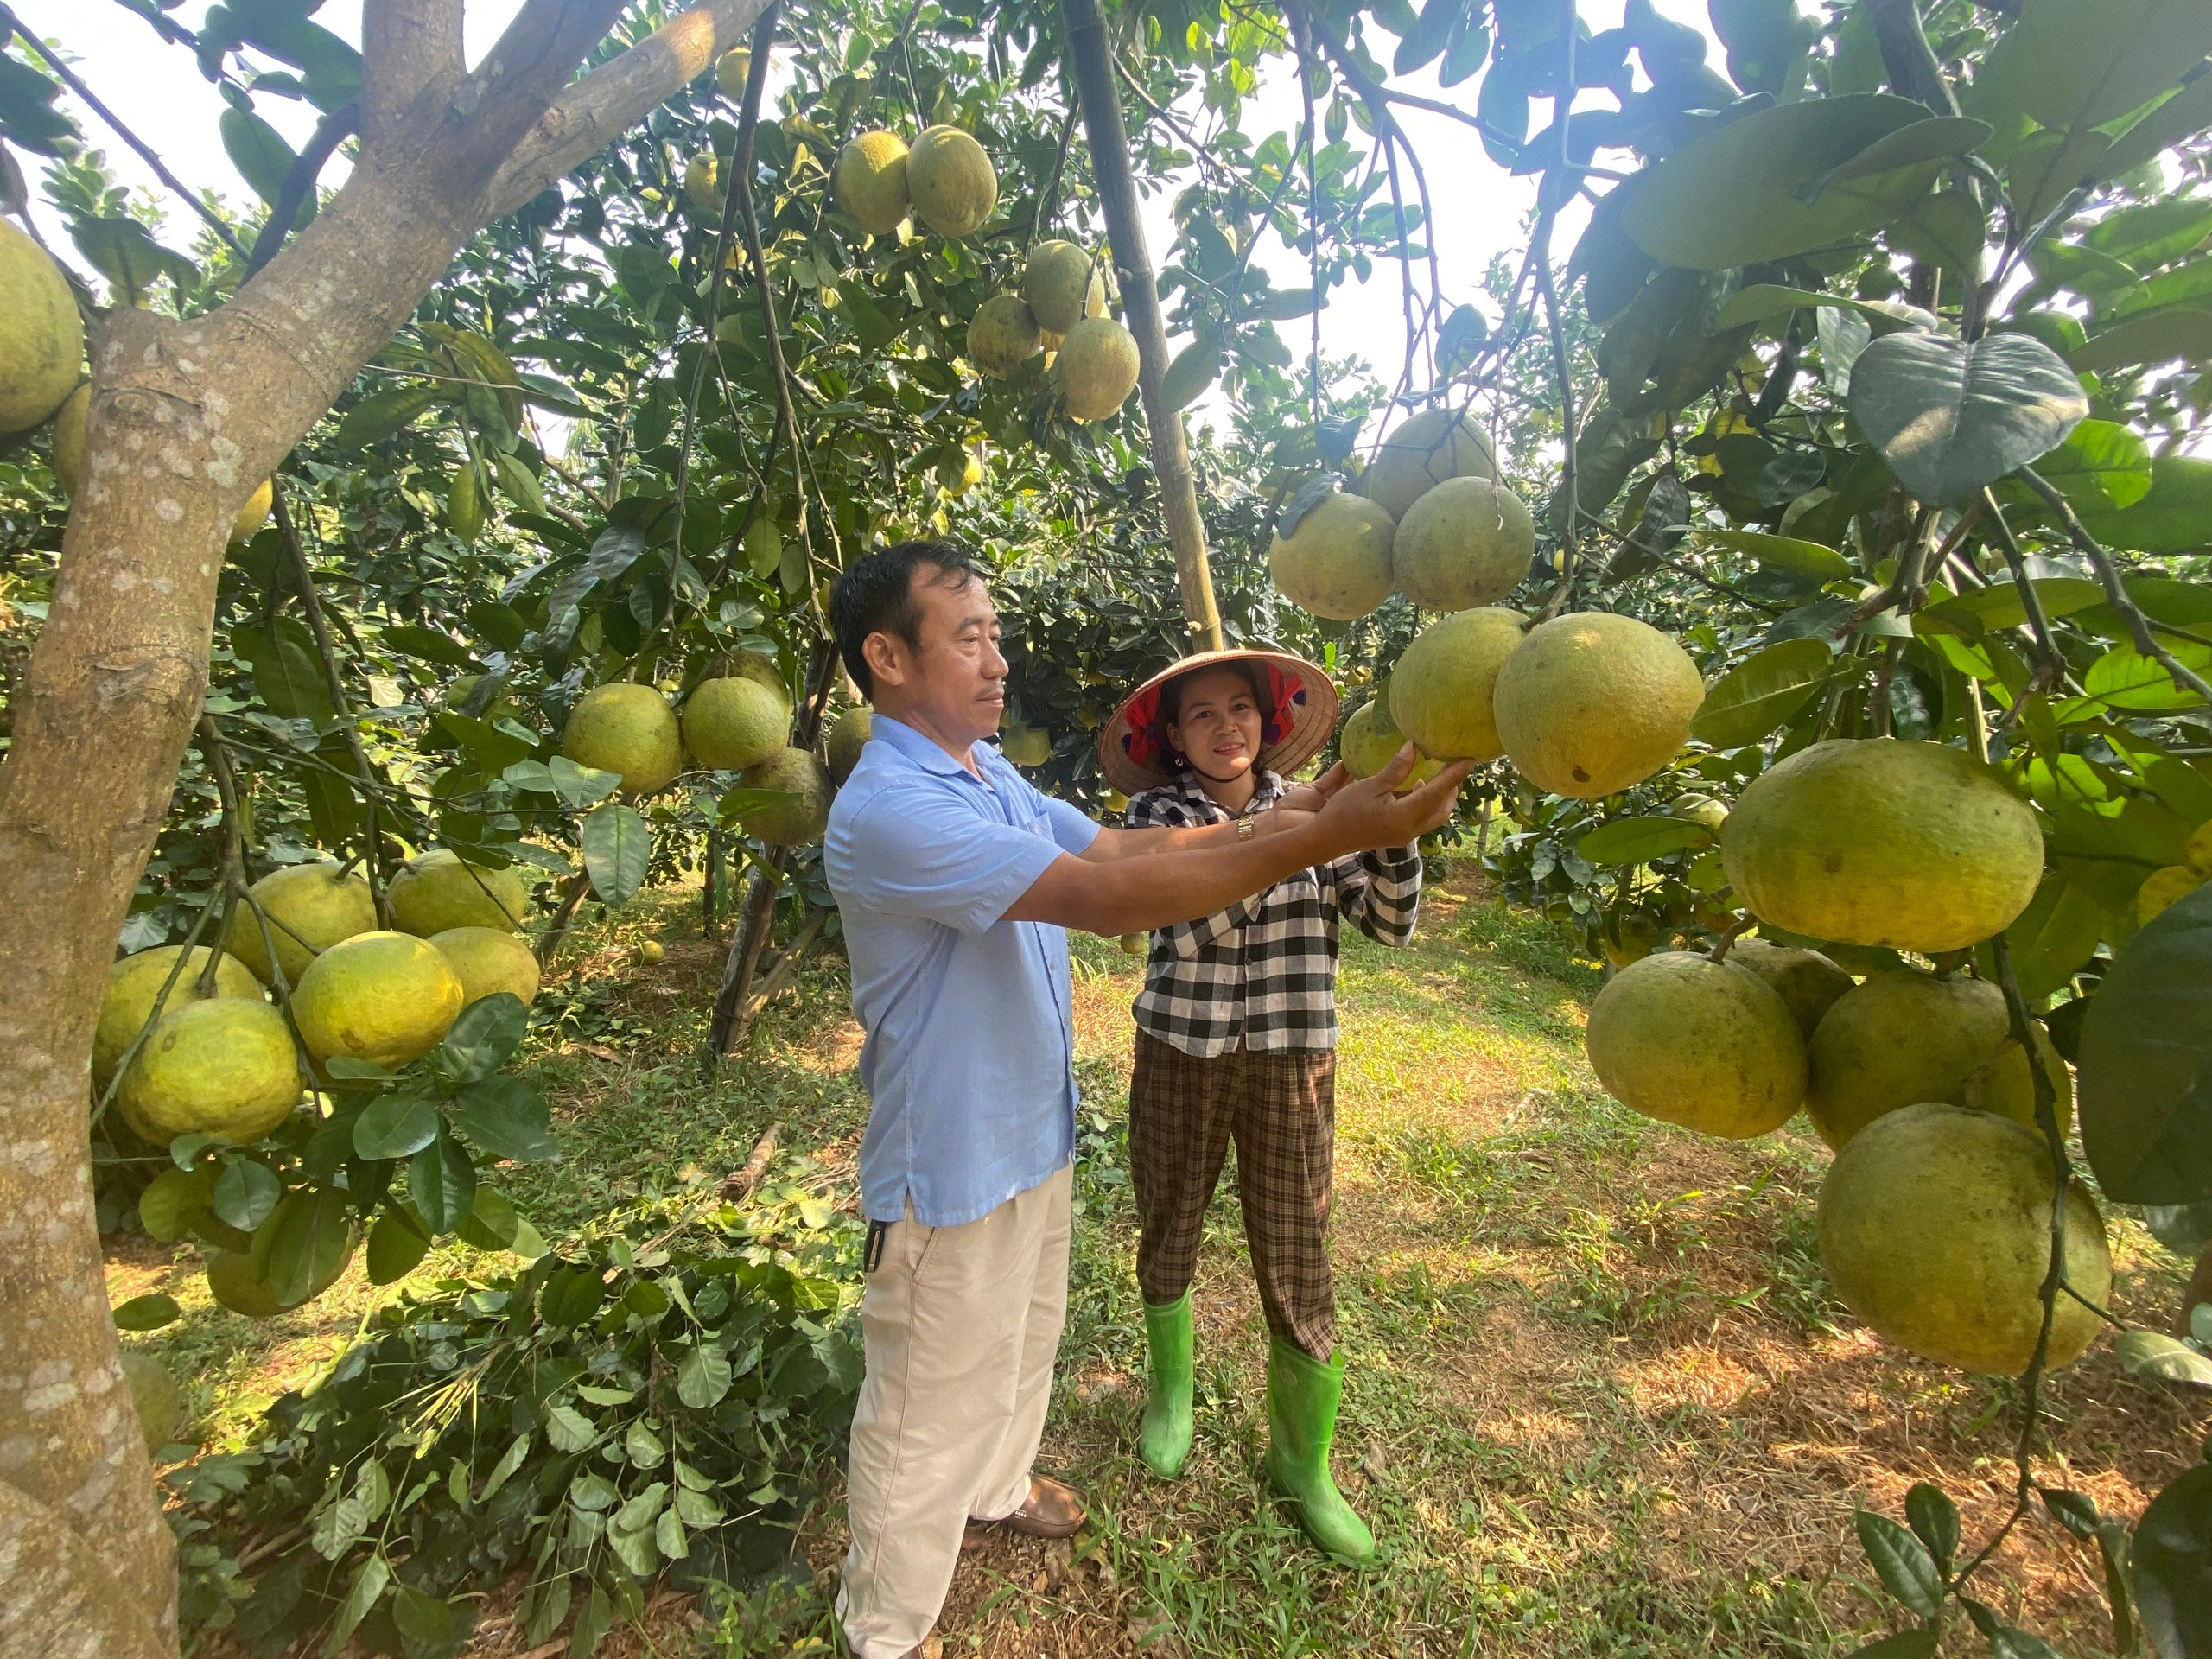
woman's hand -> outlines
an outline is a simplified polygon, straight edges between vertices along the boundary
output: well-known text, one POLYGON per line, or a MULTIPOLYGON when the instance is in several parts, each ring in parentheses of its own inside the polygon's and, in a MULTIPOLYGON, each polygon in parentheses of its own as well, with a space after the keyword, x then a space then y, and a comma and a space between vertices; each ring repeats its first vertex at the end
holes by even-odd
POLYGON ((1351 778, 1348 771, 1340 761, 1314 782, 1292 785, 1276 804, 1275 811, 1287 809, 1306 813, 1316 813, 1351 778))

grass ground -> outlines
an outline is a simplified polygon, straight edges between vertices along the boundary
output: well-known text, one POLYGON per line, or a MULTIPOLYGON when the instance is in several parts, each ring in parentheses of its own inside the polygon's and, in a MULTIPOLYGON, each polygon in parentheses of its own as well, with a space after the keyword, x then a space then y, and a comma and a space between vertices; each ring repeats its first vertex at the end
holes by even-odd
MULTIPOLYGON (((1580 1026, 1597 976, 1540 924, 1448 888, 1433 894, 1414 947, 1390 953, 1355 938, 1346 950, 1334 1252, 1350 1386, 1337 1449, 1338 1480, 1386 1542, 1382 1567, 1356 1573, 1319 1559, 1260 1490, 1265 1338, 1227 1178, 1216 1202, 1198 1284, 1199 1433, 1190 1470, 1172 1485, 1145 1478, 1128 1450, 1141 1395, 1141 1331, 1122 1141, 1137 965, 1099 941, 1077 941, 1077 1063, 1087 1103, 1071 1312, 1044 1463, 1084 1489, 1098 1524, 1075 1548, 1003 1540, 965 1560, 938 1634, 942 1655, 1045 1656, 1645 1656, 1847 1654, 1883 1625, 1851 1528, 1856 1504, 1898 1513, 1910 1483, 1936 1480, 1966 1509, 1968 1538, 2004 1513, 2012 1470, 2001 1385, 1923 1365, 1883 1347, 1829 1299, 1813 1243, 1811 1205, 1826 1154, 1796 1128, 1749 1145, 1709 1141, 1637 1118, 1599 1094, 1580 1057, 1580 1026)), ((509 1185, 546 1235, 585 1224, 614 1202, 736 1167, 770 1122, 825 1193, 847 1201, 865 1104, 852 1070, 859 1043, 834 958, 809 972, 711 1086, 695 1063, 719 957, 673 894, 593 935, 553 991, 537 1080, 558 1103, 566 1160, 509 1185), (651 932, 669 944, 664 963, 631 966, 625 942, 651 932)), ((208 1306, 186 1255, 124 1249, 113 1263, 114 1296, 169 1288, 188 1318, 145 1341, 184 1375, 210 1443, 241 1437, 273 1393, 307 1380, 344 1344, 377 1295, 354 1274, 300 1314, 256 1325, 208 1306)), ((2212 1415, 2120 1374, 2105 1344, 2056 1382, 2057 1455, 2068 1482, 2124 1515, 2196 1457, 2212 1415)), ((2094 1561, 2049 1523, 2024 1526, 1999 1551, 1983 1596, 2078 1656, 2107 1650, 2094 1561)), ((819 1594, 704 1623, 673 1595, 602 1651, 658 1655, 817 1651, 829 1627, 819 1594)), ((2180 1290, 2168 1259, 2130 1222, 2115 1222, 2119 1313, 2163 1325, 2180 1290)), ((824 1586, 843 1542, 833 1491, 804 1541, 824 1586)), ((512 1631, 492 1616, 472 1652, 513 1656, 512 1631)))

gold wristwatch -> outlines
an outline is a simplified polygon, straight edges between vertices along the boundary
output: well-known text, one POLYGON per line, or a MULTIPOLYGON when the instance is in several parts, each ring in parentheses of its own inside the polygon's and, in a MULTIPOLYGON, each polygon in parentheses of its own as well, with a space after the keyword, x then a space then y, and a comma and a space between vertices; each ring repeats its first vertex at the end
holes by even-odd
POLYGON ((1245 817, 1238 821, 1236 838, 1240 842, 1252 840, 1256 833, 1257 821, 1255 817, 1245 817))

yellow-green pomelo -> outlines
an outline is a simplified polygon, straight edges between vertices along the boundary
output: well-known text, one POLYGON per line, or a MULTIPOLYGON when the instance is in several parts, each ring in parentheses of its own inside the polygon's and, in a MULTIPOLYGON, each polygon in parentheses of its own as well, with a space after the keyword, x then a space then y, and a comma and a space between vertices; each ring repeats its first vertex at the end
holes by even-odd
POLYGON ((857 764, 872 732, 872 712, 868 708, 853 708, 841 714, 829 730, 826 746, 828 767, 833 782, 841 788, 857 764))
POLYGON ((819 839, 824 830, 835 787, 823 764, 807 750, 787 748, 739 774, 741 788, 789 792, 796 798, 760 807, 741 816, 747 830, 777 846, 805 846, 819 839))
POLYGON ((213 1299, 230 1311, 251 1319, 269 1319, 305 1305, 330 1287, 351 1263, 355 1242, 350 1242, 345 1254, 296 1301, 280 1300, 265 1277, 256 1271, 251 1253, 217 1249, 209 1254, 205 1274, 213 1299))
POLYGON ((355 936, 332 947, 310 963, 292 995, 293 1015, 308 1050, 318 1062, 337 1056, 392 1069, 422 1058, 441 1041, 464 1006, 464 988, 442 952, 429 940, 397 931, 375 931, 355 936))
POLYGON ((717 771, 737 770, 762 761, 785 746, 789 715, 776 695, 748 677, 729 677, 705 680, 688 697, 680 719, 685 747, 706 766, 717 771))
POLYGON ((177 1440, 189 1415, 186 1394, 173 1375, 152 1355, 126 1349, 120 1356, 120 1367, 130 1390, 149 1453, 177 1440))
POLYGON ((2184 846, 2184 863, 2202 876, 2212 877, 2212 820, 2196 826, 2191 832, 2184 846))
POLYGON ((1784 1001, 1762 978, 1696 952, 1670 951, 1645 956, 1616 973, 1592 1003, 1585 1044, 1591 1065, 1608 1094, 1644 1116, 1717 1136, 1747 1139, 1777 1129, 1794 1114, 1803 1096, 1808 1070, 1803 1039, 1784 1001))
POLYGON ((2042 874, 2044 850, 2036 816, 1987 765, 1946 744, 1886 739, 1831 740, 1806 747, 1761 775, 1743 791, 1721 834, 1726 874, 1741 901, 1762 921, 1798 934, 1842 943, 1933 953, 1963 949, 2003 931, 2027 907, 2042 874))
POLYGON ((1049 730, 1045 728, 1020 722, 1002 722, 1000 738, 1001 753, 1011 763, 1022 767, 1039 767, 1050 760, 1053 751, 1053 743, 1049 730))
POLYGON ((1148 955, 1150 937, 1147 933, 1137 932, 1119 936, 1117 942, 1119 949, 1125 956, 1141 958, 1148 955))
POLYGON ((441 952, 462 988, 463 1007, 497 992, 510 992, 526 1004, 533 1001, 541 985, 541 969, 531 946, 515 933, 496 927, 463 925, 429 935, 429 942, 441 952))
POLYGON ((1424 753, 1445 760, 1491 760, 1504 752, 1492 708, 1495 683, 1506 658, 1518 645, 1528 623, 1519 613, 1496 607, 1461 611, 1427 625, 1402 652, 1390 678, 1390 715, 1424 753))
POLYGON ((1029 254, 1024 268, 1022 295, 1041 328, 1064 336, 1087 315, 1096 315, 1089 307, 1093 279, 1092 257, 1084 248, 1067 241, 1053 239, 1039 243, 1029 254))
MULTIPOLYGON (((1985 1374, 2018 1375, 2033 1356, 2042 1318, 2039 1292, 2050 1256, 2053 1171, 2041 1138, 2007 1119, 1942 1103, 1921 1103, 1880 1117, 1838 1155, 1823 1184, 1817 1212, 1821 1253, 1837 1292, 1853 1313, 1885 1338, 1930 1360, 1985 1374)), ((2066 1194, 2063 1251, 2067 1284, 2091 1306, 2110 1301, 2111 1263, 2102 1219, 2089 1194, 2076 1182, 2066 1194)), ((2054 1369, 2072 1363, 2096 1334, 2100 1316, 2071 1296, 2058 1297, 2047 1359, 2054 1369)))
POLYGON ((344 939, 378 927, 374 901, 366 880, 359 872, 342 874, 336 862, 320 861, 277 869, 248 887, 251 904, 235 905, 226 926, 224 948, 246 965, 265 984, 276 981, 265 942, 271 938, 287 983, 296 985, 310 961, 319 952, 344 939))
POLYGON ((664 695, 650 685, 617 681, 592 689, 575 702, 562 735, 562 753, 581 765, 620 774, 623 788, 639 796, 654 793, 674 779, 682 770, 683 741, 678 721, 664 695))
POLYGON ((0 434, 22 431, 47 419, 60 406, 79 378, 84 358, 84 330, 74 297, 59 267, 28 234, 6 220, 0 220, 0 291, 9 297, 0 312, 0 434))
POLYGON ((1003 378, 1044 349, 1040 327, 1027 302, 1016 295, 1000 294, 985 300, 970 320, 965 354, 980 372, 991 378, 1003 378))
POLYGON ((660 941, 649 939, 640 942, 635 946, 633 954, 636 961, 642 965, 657 965, 665 960, 665 947, 660 941))
POLYGON ((890 130, 878 130, 861 134, 847 143, 839 152, 833 171, 832 184, 836 204, 866 232, 877 236, 891 234, 906 217, 909 207, 909 149, 902 139, 890 130))
MULTIPOLYGON (((1840 1150, 1879 1116, 1929 1101, 1977 1108, 2034 1127, 2033 1081, 2026 1053, 2012 1042, 2004 995, 1995 983, 1963 976, 1942 977, 1914 970, 1876 974, 1834 1001, 1816 1027, 1808 1046, 1814 1068, 1806 1103, 1815 1127, 1827 1144, 1840 1150)), ((2062 1130, 2070 1124, 2073 1098, 2067 1070, 2037 1024, 2031 1022, 2030 1033, 2058 1092, 2056 1108, 2062 1130)))
POLYGON ((1491 605, 1509 595, 1528 575, 1535 544, 1535 526, 1526 507, 1511 491, 1483 477, 1452 477, 1422 494, 1398 521, 1392 551, 1398 589, 1420 607, 1457 612, 1491 605))
MULTIPOLYGON (((1391 718, 1396 690, 1394 680, 1389 697, 1376 696, 1344 721, 1339 734, 1339 757, 1355 779, 1373 776, 1389 764, 1409 739, 1391 718)), ((1420 753, 1395 793, 1403 794, 1435 776, 1443 768, 1441 760, 1420 753)))
POLYGON ((1678 797, 1669 804, 1669 816, 1699 823, 1717 835, 1729 817, 1729 810, 1726 804, 1708 796, 1693 793, 1678 797))
POLYGON ((1593 798, 1623 790, 1653 775, 1682 747, 1705 691, 1696 664, 1670 637, 1639 620, 1616 613, 1592 612, 1563 615, 1532 628, 1500 669, 1494 690, 1494 708, 1500 739, 1516 769, 1541 789, 1573 798, 1593 798))
POLYGON ((1402 518, 1425 493, 1454 477, 1497 478, 1498 469, 1494 446, 1470 413, 1438 409, 1427 411, 1403 422, 1383 442, 1359 480, 1361 493, 1379 503, 1395 519, 1402 518))
POLYGON ((512 865, 495 869, 467 864, 453 849, 436 849, 412 858, 391 880, 387 895, 395 929, 424 938, 458 927, 518 928, 529 912, 528 889, 522 868, 512 865))
POLYGON ((717 158, 710 152, 703 152, 691 157, 686 164, 683 180, 683 192, 694 212, 702 218, 719 218, 722 210, 721 196, 718 188, 719 167, 717 158))
POLYGON ((124 1075, 116 1102, 130 1127, 149 1141, 164 1146, 179 1135, 200 1132, 230 1142, 256 1141, 288 1118, 304 1090, 296 1051, 283 1014, 264 1001, 220 997, 188 1002, 163 1013, 124 1075))
POLYGON ((734 101, 742 100, 750 71, 752 54, 748 47, 740 46, 721 54, 715 65, 716 84, 724 96, 734 101))
MULTIPOLYGON (((182 945, 164 945, 142 951, 115 963, 111 968, 93 1039, 92 1072, 95 1085, 104 1088, 126 1051, 151 1017, 165 985, 168 986, 164 1011, 200 998, 199 983, 211 951, 207 946, 194 947, 172 986, 168 982, 180 957, 188 954, 182 945)), ((226 951, 219 954, 213 994, 213 997, 261 1001, 264 988, 247 965, 226 951)))
POLYGON ((274 500, 273 480, 266 480, 249 496, 234 518, 228 541, 234 543, 247 541, 258 531, 272 512, 274 500))
POLYGON ((2188 863, 2157 868, 2141 883, 2137 893, 2135 904, 2138 923, 2148 923, 2178 899, 2204 883, 2206 877, 2188 863))
POLYGON ((1851 975, 1823 954, 1811 950, 1782 946, 1763 939, 1740 938, 1733 943, 1726 960, 1758 976, 1782 997, 1808 1043, 1823 1016, 1837 1000, 1854 988, 1851 975))
POLYGON ((1300 518, 1290 537, 1275 536, 1269 550, 1269 573, 1281 593, 1315 616, 1350 621, 1374 611, 1390 594, 1394 582, 1391 549, 1395 525, 1388 512, 1368 497, 1340 493, 1325 496, 1300 518))
POLYGON ((996 201, 996 175, 988 156, 972 136, 956 127, 941 124, 927 127, 918 137, 906 160, 906 183, 915 212, 931 228, 950 239, 965 237, 984 224, 996 201))
POLYGON ((715 659, 709 673, 709 677, 734 677, 750 680, 774 695, 787 720, 792 711, 791 695, 774 661, 756 652, 741 651, 721 654, 715 659))
POLYGON ((1135 340, 1121 323, 1107 317, 1084 317, 1070 328, 1059 346, 1054 366, 1063 385, 1069 417, 1082 423, 1109 419, 1120 410, 1138 382, 1139 353, 1135 340))

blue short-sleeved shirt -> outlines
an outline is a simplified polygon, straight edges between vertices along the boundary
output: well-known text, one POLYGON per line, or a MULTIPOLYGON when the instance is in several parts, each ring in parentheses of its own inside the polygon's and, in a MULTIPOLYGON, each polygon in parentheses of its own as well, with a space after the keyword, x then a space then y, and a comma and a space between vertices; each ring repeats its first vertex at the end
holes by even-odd
POLYGON ((859 1156, 862 1205, 870 1220, 901 1220, 911 1198, 916 1219, 932 1227, 963 1224, 1049 1178, 1072 1160, 1076 1103, 1069 954, 1064 929, 1001 918, 1061 853, 1083 853, 1099 828, 1075 808, 1042 795, 989 743, 974 748, 979 779, 922 733, 878 712, 857 765, 834 801, 825 839, 825 874, 839 906, 851 969, 855 1012, 868 1033, 859 1066, 873 1106, 859 1156))

